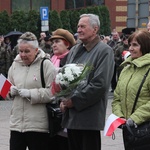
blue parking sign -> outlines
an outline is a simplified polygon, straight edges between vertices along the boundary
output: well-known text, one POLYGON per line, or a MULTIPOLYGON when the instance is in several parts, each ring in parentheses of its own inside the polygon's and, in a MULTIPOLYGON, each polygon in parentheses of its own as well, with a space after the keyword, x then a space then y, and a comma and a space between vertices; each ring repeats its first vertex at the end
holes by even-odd
POLYGON ((49 12, 48 7, 40 7, 40 14, 42 22, 44 20, 49 20, 49 12))

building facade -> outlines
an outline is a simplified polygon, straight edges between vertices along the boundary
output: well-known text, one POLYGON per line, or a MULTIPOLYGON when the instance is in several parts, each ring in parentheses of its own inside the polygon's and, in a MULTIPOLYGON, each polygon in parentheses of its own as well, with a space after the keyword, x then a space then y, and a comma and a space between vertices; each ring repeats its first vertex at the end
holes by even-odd
POLYGON ((127 0, 113 0, 113 3, 112 0, 105 0, 105 5, 107 6, 110 13, 111 27, 111 29, 116 29, 116 31, 121 32, 123 31, 121 30, 127 27, 126 22, 127 24, 127 0))
POLYGON ((61 10, 70 9, 75 9, 90 6, 103 5, 107 6, 110 14, 111 26, 111 30, 115 29, 119 32, 121 32, 123 28, 126 28, 127 14, 127 0, 71 0, 37 0, 15 0, 0 0, 0 11, 6 10, 10 15, 13 11, 21 9, 22 10, 26 10, 26 11, 34 9, 38 11, 41 6, 48 6, 50 10, 57 10, 59 13, 61 10))

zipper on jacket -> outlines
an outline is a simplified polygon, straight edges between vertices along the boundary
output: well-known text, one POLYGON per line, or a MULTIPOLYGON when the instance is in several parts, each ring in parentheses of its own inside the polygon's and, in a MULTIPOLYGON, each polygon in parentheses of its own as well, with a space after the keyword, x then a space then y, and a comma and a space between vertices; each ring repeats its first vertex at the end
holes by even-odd
MULTIPOLYGON (((126 93, 125 98, 125 103, 126 111, 125 118, 128 119, 127 116, 128 116, 127 111, 128 113, 127 108, 127 93, 128 85, 132 78, 134 73, 130 76, 130 80, 129 78, 126 88, 126 92, 124 93, 126 93)), ((135 72, 135 71, 134 70, 134 72, 135 72)))
MULTIPOLYGON (((24 117, 25 113, 24 115, 25 111, 24 113, 25 107, 24 108, 25 104, 25 101, 28 99, 24 98, 23 99, 23 103, 22 108, 23 106, 22 110, 23 109, 22 122, 21 132, 23 132, 24 128, 24 122, 25 124, 24 119, 24 117)), ((27 72, 26 76, 27 77, 29 72, 30 66, 26 66, 26 70, 27 68, 26 72, 27 72)), ((24 88, 25 88, 26 80, 28 78, 26 78, 24 84, 24 88)))

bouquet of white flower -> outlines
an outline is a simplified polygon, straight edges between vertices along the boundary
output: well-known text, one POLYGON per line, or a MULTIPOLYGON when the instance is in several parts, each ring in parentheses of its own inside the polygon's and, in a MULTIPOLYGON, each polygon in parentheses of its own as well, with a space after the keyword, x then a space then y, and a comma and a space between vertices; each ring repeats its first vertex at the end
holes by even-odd
POLYGON ((83 79, 84 79, 91 69, 92 68, 86 65, 85 66, 81 64, 68 64, 66 65, 60 69, 60 70, 56 76, 55 81, 56 84, 59 85, 60 89, 60 91, 55 94, 55 97, 66 97, 71 96, 72 93, 83 79))

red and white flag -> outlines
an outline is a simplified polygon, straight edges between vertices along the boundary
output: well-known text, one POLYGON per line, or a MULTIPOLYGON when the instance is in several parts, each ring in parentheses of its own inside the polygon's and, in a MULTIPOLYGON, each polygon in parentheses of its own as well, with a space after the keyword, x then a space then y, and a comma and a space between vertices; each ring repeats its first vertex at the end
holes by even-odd
POLYGON ((9 91, 12 84, 10 83, 6 77, 2 74, 0 74, 0 95, 5 99, 9 91))
POLYGON ((111 114, 108 118, 105 125, 104 130, 104 136, 111 136, 118 126, 119 126, 125 123, 127 121, 125 119, 121 118, 120 118, 117 116, 113 114, 111 114))

